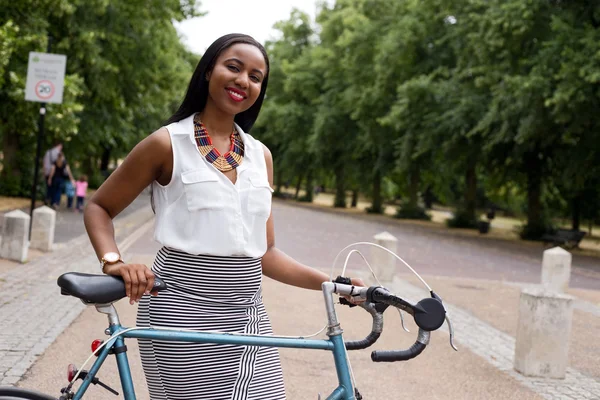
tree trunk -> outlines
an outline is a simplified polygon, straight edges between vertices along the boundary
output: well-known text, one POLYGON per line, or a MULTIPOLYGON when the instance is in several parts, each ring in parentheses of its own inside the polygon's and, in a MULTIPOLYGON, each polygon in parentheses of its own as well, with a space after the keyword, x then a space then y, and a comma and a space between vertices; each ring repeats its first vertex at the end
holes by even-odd
POLYGON ((407 208, 414 209, 418 208, 418 196, 420 181, 420 171, 417 166, 413 166, 410 170, 409 197, 409 202, 407 208))
POLYGON ((545 233, 546 229, 542 207, 542 165, 537 152, 534 152, 526 158, 527 182, 527 223, 524 234, 524 238, 531 239, 538 239, 545 233))
POLYGON ((5 133, 3 139, 3 145, 2 150, 3 154, 2 167, 2 171, 0 175, 0 193, 4 195, 13 196, 24 196, 25 194, 22 186, 23 172, 20 165, 19 156, 20 144, 19 135, 12 133, 5 133))
POLYGON ((381 191, 382 175, 379 169, 375 173, 373 179, 372 205, 369 212, 379 214, 383 213, 383 209, 381 191))
POLYGON ((359 191, 358 189, 353 189, 352 191, 351 208, 355 208, 357 207, 359 191))
POLYGON ((303 174, 300 174, 297 179, 294 198, 296 200, 298 200, 299 194, 303 180, 303 174))
POLYGON ((6 179, 8 173, 12 177, 16 177, 22 175, 19 166, 18 153, 20 148, 20 144, 19 135, 9 133, 5 133, 3 139, 3 144, 2 149, 3 155, 2 166, 3 164, 2 173, 2 179, 6 179))
POLYGON ((466 183, 465 192, 465 213, 469 220, 475 221, 477 220, 476 213, 477 185, 476 167, 476 163, 474 160, 470 160, 467 167, 465 178, 466 183))
POLYGON ((311 168, 307 173, 307 174, 305 186, 305 193, 306 191, 305 197, 305 201, 308 202, 312 202, 313 200, 313 170, 311 168))
POLYGON ((345 208, 346 206, 345 181, 344 166, 345 165, 341 164, 335 168, 336 188, 335 198, 334 203, 334 207, 339 208, 345 208))
POLYGON ((424 202, 425 204, 425 208, 429 210, 433 209, 432 208, 433 202, 433 195, 432 191, 431 186, 428 186, 425 191, 423 197, 424 202))
POLYGON ((572 230, 577 231, 580 229, 581 213, 581 201, 582 199, 580 194, 577 194, 572 200, 572 230))
POLYGON ((283 174, 279 173, 277 174, 276 174, 274 179, 275 181, 276 189, 275 187, 275 192, 279 194, 280 193, 282 193, 283 181, 283 174))
POLYGON ((108 145, 107 147, 105 147, 101 157, 100 171, 104 172, 108 171, 109 164, 110 162, 111 149, 108 145))
POLYGON ((92 157, 86 157, 80 162, 82 163, 81 167, 85 174, 87 174, 88 178, 88 179, 95 173, 97 164, 96 165, 96 160, 92 157))
POLYGON ((528 224, 537 227, 543 225, 541 210, 541 177, 531 170, 528 174, 528 185, 527 183, 528 190, 527 197, 528 203, 527 218, 528 224))

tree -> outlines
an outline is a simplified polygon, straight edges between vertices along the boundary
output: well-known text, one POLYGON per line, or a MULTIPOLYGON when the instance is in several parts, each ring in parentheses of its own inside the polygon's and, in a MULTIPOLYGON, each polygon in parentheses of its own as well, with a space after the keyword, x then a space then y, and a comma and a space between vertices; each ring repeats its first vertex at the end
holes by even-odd
POLYGON ((67 54, 66 86, 63 105, 49 105, 46 123, 46 147, 53 139, 65 142, 65 150, 71 164, 83 163, 82 168, 90 174, 98 168, 96 161, 116 149, 115 156, 125 154, 141 137, 162 124, 183 92, 193 67, 189 54, 180 42, 172 22, 198 14, 196 2, 192 0, 141 0, 129 1, 79 0, 37 1, 26 0, 17 2, 3 1, 0 26, 4 26, 0 48, 12 46, 0 85, 0 99, 3 105, 0 115, 3 154, 2 192, 16 195, 28 195, 31 182, 38 105, 25 102, 23 93, 29 51, 45 51, 48 38, 52 37, 52 53, 67 54), (10 25, 19 35, 11 42, 10 33, 4 33, 10 25), (16 181, 9 188, 6 182, 16 181))
POLYGON ((257 125, 258 136, 276 153, 275 161, 277 187, 279 192, 283 181, 295 177, 297 181, 296 198, 302 181, 306 181, 306 201, 312 201, 312 181, 317 168, 314 155, 307 141, 313 129, 314 118, 311 112, 314 100, 318 95, 319 77, 312 73, 311 56, 314 34, 308 15, 295 9, 288 20, 279 22, 275 26, 281 33, 280 39, 266 44, 272 65, 270 73, 266 100, 257 125))
POLYGON ((472 68, 478 76, 479 83, 490 88, 491 100, 487 111, 474 130, 486 140, 485 151, 489 154, 488 165, 493 173, 506 175, 508 170, 511 178, 523 183, 527 192, 527 223, 522 232, 523 237, 529 239, 538 238, 550 228, 543 201, 544 182, 547 176, 563 131, 561 127, 555 124, 545 104, 545 99, 553 89, 546 78, 548 72, 544 65, 538 64, 539 52, 551 35, 549 27, 552 14, 560 8, 551 2, 537 0, 524 3, 518 0, 504 1, 495 0, 486 2, 474 0, 467 4, 470 14, 479 13, 478 18, 467 19, 469 34, 468 48, 472 55, 472 68))
POLYGON ((600 206, 600 199, 597 191, 600 174, 600 126, 595 115, 600 105, 600 70, 598 63, 597 43, 600 38, 600 6, 594 3, 576 4, 569 4, 562 5, 557 13, 553 15, 551 24, 552 36, 540 53, 539 62, 549 72, 545 78, 550 81, 554 90, 545 98, 545 103, 555 124, 562 127, 563 132, 560 145, 561 151, 552 167, 552 173, 560 187, 563 196, 569 204, 572 218, 572 229, 579 230, 582 217, 592 220, 597 217, 600 206), (561 63, 555 63, 557 56, 561 59, 561 63))

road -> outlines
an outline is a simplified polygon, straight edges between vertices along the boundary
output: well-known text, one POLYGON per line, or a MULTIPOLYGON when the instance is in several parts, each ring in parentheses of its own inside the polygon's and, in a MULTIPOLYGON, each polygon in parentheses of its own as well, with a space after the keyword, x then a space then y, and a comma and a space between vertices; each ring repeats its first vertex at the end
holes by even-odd
MULTIPOLYGON (((368 351, 352 352, 351 359, 358 385, 366 399, 400 398, 425 399, 571 399, 584 400, 600 398, 600 372, 596 361, 600 355, 600 344, 587 340, 599 328, 600 317, 578 311, 574 316, 570 378, 566 380, 541 381, 520 376, 510 368, 514 333, 517 321, 519 288, 498 281, 539 282, 542 248, 482 239, 452 237, 421 227, 323 212, 276 202, 274 208, 277 246, 300 261, 324 270, 330 268, 336 253, 351 242, 370 241, 375 234, 386 231, 398 238, 398 254, 432 282, 446 300, 464 310, 457 324, 460 353, 450 350, 444 333, 437 332, 429 349, 420 357, 407 363, 381 365, 370 363, 368 351), (502 366, 497 360, 504 359, 502 366)), ((103 336, 106 319, 89 306, 58 338, 19 382, 19 386, 55 393, 64 383, 66 366, 70 361, 79 365, 87 356, 90 341, 103 336)), ((264 298, 276 333, 284 335, 306 335, 319 330, 325 324, 321 293, 291 288, 265 279, 264 298)), ((316 393, 330 390, 335 379, 331 356, 324 352, 281 349, 288 399, 316 398, 316 393)), ((571 287, 587 288, 597 304, 600 285, 594 259, 576 258, 571 287)), ((386 313, 386 330, 376 348, 389 350, 409 346, 414 340, 414 326, 409 324, 412 334, 403 334, 393 313, 386 313)), ((146 224, 146 230, 135 236, 125 255, 130 261, 150 264, 159 245, 152 241, 151 227, 146 224)), ((365 314, 342 308, 339 313, 347 338, 357 339, 366 333, 371 322, 365 314)), ((139 399, 147 399, 135 341, 128 341, 129 357, 139 399)), ((119 391, 118 378, 114 361, 110 360, 99 376, 119 391)), ((135 320, 135 308, 122 301, 116 304, 124 324, 131 327, 135 320)), ((95 387, 90 394, 94 400, 112 399, 112 395, 95 387)), ((358 274, 365 267, 353 260, 350 275, 358 274)), ((336 272, 341 268, 341 259, 336 272)))

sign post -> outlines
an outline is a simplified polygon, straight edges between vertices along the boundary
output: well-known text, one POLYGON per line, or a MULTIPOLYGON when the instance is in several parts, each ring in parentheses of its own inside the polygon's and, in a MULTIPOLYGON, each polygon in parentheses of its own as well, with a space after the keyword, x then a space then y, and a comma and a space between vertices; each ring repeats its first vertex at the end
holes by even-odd
POLYGON ((26 101, 40 102, 37 144, 34 174, 31 196, 29 240, 31 237, 31 226, 33 219, 33 210, 35 206, 35 200, 37 196, 37 191, 39 168, 39 161, 41 154, 42 141, 44 133, 44 119, 46 112, 46 103, 54 103, 58 104, 62 103, 66 65, 66 55, 50 54, 51 44, 51 38, 48 38, 48 42, 47 53, 30 52, 28 65, 25 98, 26 101))

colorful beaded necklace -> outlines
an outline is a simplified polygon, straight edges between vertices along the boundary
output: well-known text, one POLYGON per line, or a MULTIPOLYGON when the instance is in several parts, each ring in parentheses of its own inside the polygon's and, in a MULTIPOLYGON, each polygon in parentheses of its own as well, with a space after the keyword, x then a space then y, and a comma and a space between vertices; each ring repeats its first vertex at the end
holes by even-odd
POLYGON ((230 136, 231 145, 229 151, 223 155, 215 148, 205 126, 200 120, 199 113, 194 118, 194 135, 197 146, 200 152, 205 158, 210 163, 220 171, 225 172, 230 171, 236 168, 242 163, 244 155, 244 144, 237 130, 234 128, 230 136))

